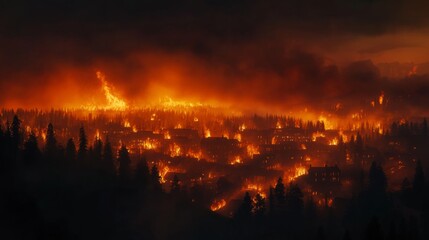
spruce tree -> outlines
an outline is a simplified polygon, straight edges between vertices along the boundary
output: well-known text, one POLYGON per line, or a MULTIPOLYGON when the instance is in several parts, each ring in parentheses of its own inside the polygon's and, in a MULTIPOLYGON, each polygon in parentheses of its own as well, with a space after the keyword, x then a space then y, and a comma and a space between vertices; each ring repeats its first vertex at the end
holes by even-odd
POLYGON ((84 128, 82 125, 79 132, 79 144, 78 155, 78 159, 79 161, 83 161, 86 159, 88 152, 88 147, 87 145, 88 143, 84 128))

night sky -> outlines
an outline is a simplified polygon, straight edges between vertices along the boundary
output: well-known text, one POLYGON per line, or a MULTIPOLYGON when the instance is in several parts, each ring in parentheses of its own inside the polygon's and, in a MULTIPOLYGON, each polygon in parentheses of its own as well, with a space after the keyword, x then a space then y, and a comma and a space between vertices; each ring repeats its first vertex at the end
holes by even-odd
POLYGON ((429 3, 424 0, 325 0, 268 1, 264 0, 216 1, 212 0, 164 1, 127 0, 111 3, 107 1, 59 0, 44 1, 2 0, 0 6, 0 107, 54 107, 75 106, 97 100, 100 90, 100 84, 95 75, 96 70, 104 72, 108 81, 113 84, 117 92, 131 104, 141 106, 154 99, 165 96, 181 99, 228 105, 244 109, 259 109, 263 111, 286 111, 305 108, 321 110, 328 109, 340 103, 345 109, 345 114, 378 97, 383 91, 391 103, 401 103, 401 109, 411 108, 423 111, 429 103, 429 13, 429 3))

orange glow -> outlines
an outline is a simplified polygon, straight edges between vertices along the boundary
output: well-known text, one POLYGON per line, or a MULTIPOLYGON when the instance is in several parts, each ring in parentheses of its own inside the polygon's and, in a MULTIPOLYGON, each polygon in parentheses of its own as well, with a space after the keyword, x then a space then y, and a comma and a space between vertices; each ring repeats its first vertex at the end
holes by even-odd
POLYGON ((329 141, 329 145, 334 146, 338 145, 338 141, 339 143, 338 138, 334 138, 329 141))
POLYGON ((257 146, 250 144, 248 146, 247 144, 246 150, 247 148, 247 153, 249 157, 253 158, 254 155, 259 154, 260 154, 259 149, 257 146))
POLYGON ((223 199, 219 200, 214 200, 211 205, 210 208, 213 211, 217 211, 226 206, 226 201, 223 199))
POLYGON ((230 163, 231 165, 240 164, 242 163, 242 161, 240 157, 241 156, 238 156, 234 157, 234 158, 230 163))
POLYGON ((316 141, 318 137, 319 138, 324 138, 325 136, 323 133, 319 132, 314 132, 316 133, 313 133, 312 137, 312 141, 316 141))
POLYGON ((295 167, 295 170, 294 175, 289 177, 289 180, 292 181, 301 176, 305 175, 307 173, 307 169, 303 166, 302 166, 295 167))
POLYGON ((380 97, 379 95, 378 101, 380 105, 383 105, 384 101, 384 92, 381 92, 380 97))
POLYGON ((211 137, 211 133, 209 129, 206 129, 204 132, 204 137, 206 138, 210 138, 211 137))
POLYGON ((170 153, 171 157, 181 156, 182 155, 180 146, 175 143, 172 144, 174 145, 170 145, 170 153))
POLYGON ((109 86, 108 82, 105 79, 105 75, 99 71, 97 71, 96 74, 98 79, 101 81, 102 85, 102 89, 104 93, 106 101, 107 101, 107 105, 100 107, 101 106, 96 106, 96 108, 99 108, 107 110, 115 110, 122 111, 127 110, 128 106, 124 100, 120 99, 117 95, 117 94, 113 93, 113 87, 109 86))

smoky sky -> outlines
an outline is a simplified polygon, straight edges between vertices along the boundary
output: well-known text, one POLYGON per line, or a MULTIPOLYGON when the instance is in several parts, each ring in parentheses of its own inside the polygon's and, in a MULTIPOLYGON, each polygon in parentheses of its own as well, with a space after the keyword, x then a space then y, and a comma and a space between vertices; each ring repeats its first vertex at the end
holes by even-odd
POLYGON ((413 106, 426 103, 424 89, 428 89, 427 70, 421 67, 411 76, 406 75, 414 65, 429 63, 428 42, 429 4, 425 0, 399 1, 375 0, 357 0, 347 1, 333 0, 267 1, 259 0, 219 1, 209 0, 162 1, 101 1, 63 0, 39 1, 18 0, 14 1, 0 1, 0 105, 7 106, 59 107, 69 103, 92 101, 99 92, 99 83, 95 77, 95 71, 103 71, 119 93, 130 102, 143 105, 148 98, 168 95, 182 99, 224 102, 242 107, 256 106, 274 106, 280 108, 302 107, 329 108, 339 102, 349 106, 356 102, 365 104, 383 92, 390 95, 391 101, 406 102, 413 106), (404 67, 404 73, 393 76, 389 70, 404 67))

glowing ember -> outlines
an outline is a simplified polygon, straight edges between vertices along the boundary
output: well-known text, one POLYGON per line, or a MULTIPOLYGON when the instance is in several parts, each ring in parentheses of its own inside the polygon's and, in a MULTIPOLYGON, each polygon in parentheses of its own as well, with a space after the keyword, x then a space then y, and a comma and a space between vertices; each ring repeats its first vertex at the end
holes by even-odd
POLYGON ((226 206, 226 201, 223 199, 219 200, 214 200, 211 205, 210 208, 213 211, 217 211, 226 206))

